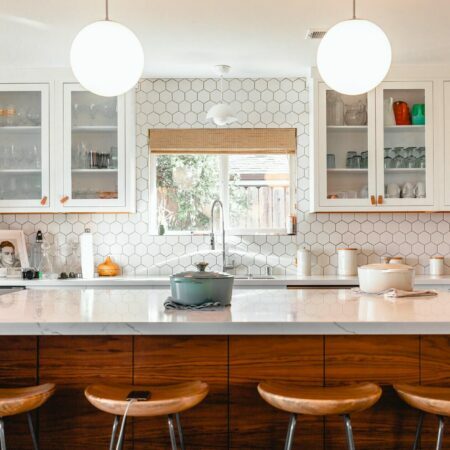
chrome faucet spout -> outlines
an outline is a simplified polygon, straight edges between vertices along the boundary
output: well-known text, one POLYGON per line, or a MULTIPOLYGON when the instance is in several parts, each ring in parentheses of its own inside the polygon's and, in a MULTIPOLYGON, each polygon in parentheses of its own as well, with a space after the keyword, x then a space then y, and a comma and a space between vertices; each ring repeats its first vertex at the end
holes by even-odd
POLYGON ((212 203, 211 210, 211 230, 210 237, 211 249, 214 250, 215 248, 214 220, 214 213, 217 204, 221 211, 222 236, 222 247, 223 245, 222 252, 222 270, 225 271, 227 267, 226 264, 225 236, 225 228, 224 211, 223 204, 220 200, 216 200, 212 203))

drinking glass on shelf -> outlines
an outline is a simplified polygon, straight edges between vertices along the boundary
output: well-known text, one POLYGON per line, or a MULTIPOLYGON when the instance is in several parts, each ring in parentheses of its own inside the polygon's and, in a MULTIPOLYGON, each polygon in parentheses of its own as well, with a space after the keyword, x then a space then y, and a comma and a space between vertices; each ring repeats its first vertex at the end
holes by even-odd
POLYGON ((405 162, 405 158, 399 154, 394 158, 393 163, 394 161, 394 168, 405 168, 406 166, 405 162))
POLYGON ((417 160, 411 153, 405 160, 405 164, 407 168, 415 168, 417 165, 417 160))
POLYGON ((6 119, 5 121, 7 126, 14 126, 16 122, 16 107, 13 105, 11 104, 6 107, 6 119))
POLYGON ((38 110, 36 111, 31 108, 28 108, 26 115, 27 118, 31 125, 38 126, 40 125, 41 119, 40 111, 38 110))
POLYGON ((385 169, 389 169, 394 167, 394 160, 388 155, 384 157, 384 167, 385 169))
POLYGON ((361 168, 367 169, 368 167, 368 151, 365 151, 361 152, 361 168))
POLYGON ((92 124, 95 125, 95 122, 97 114, 98 108, 97 104, 93 103, 92 102, 89 106, 89 113, 91 121, 92 124))
POLYGON ((353 157, 357 155, 357 152, 355 151, 348 151, 346 155, 346 168, 353 168, 353 157))
POLYGON ((336 167, 335 162, 335 155, 330 153, 331 154, 327 154, 327 167, 328 169, 332 169, 336 167))
POLYGON ((352 168, 356 168, 357 169, 361 168, 361 162, 362 158, 361 155, 356 154, 356 155, 353 156, 352 160, 352 168))

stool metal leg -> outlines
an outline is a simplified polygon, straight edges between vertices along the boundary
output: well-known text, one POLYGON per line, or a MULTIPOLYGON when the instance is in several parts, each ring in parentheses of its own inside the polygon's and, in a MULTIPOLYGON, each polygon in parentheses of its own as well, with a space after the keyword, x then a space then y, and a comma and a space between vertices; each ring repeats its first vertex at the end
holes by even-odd
POLYGON ((122 450, 123 448, 124 441, 125 435, 126 420, 126 416, 125 415, 122 419, 122 422, 119 434, 116 448, 119 450, 122 450))
POLYGON ((175 416, 177 424, 178 431, 180 444, 181 450, 185 450, 184 441, 183 432, 180 419, 179 413, 176 413, 175 416))
POLYGON ((345 415, 343 416, 345 427, 347 440, 348 450, 355 450, 355 446, 354 442, 352 429, 351 420, 349 415, 345 415))
POLYGON ((112 430, 111 438, 110 443, 109 450, 114 450, 114 448, 115 438, 119 422, 119 416, 115 416, 114 419, 112 430))
POLYGON ((32 416, 30 412, 28 412, 27 415, 28 422, 30 433, 32 438, 33 446, 34 450, 39 450, 39 449, 35 433, 33 423, 32 416))
POLYGON ((4 425, 3 418, 0 418, 0 450, 7 450, 6 447, 5 434, 5 430, 4 425))
POLYGON ((437 439, 436 450, 441 450, 442 446, 443 437, 444 425, 444 417, 442 416, 438 416, 439 422, 438 436, 437 439))
POLYGON ((170 438, 171 442, 172 450, 177 450, 177 445, 176 438, 175 429, 173 421, 173 415, 171 414, 169 415, 168 416, 168 423, 170 438))
POLYGON ((291 414, 289 422, 286 440, 285 445, 285 450, 291 450, 293 445, 297 418, 296 414, 291 414))
POLYGON ((424 417, 424 413, 422 412, 420 412, 419 419, 416 431, 415 439, 414 443, 413 450, 417 450, 419 449, 419 445, 421 433, 424 417))

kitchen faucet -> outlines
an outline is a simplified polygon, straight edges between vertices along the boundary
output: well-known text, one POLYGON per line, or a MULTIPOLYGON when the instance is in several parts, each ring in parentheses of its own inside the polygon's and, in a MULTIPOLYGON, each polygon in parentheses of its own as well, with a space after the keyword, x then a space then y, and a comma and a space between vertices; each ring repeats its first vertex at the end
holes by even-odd
POLYGON ((225 272, 230 269, 234 269, 234 265, 227 265, 226 262, 225 236, 225 229, 224 212, 223 203, 217 199, 212 203, 211 210, 211 230, 210 237, 211 249, 215 251, 215 245, 214 222, 214 213, 216 205, 219 205, 221 211, 222 227, 222 238, 223 242, 222 243, 223 247, 222 252, 222 271, 225 272))

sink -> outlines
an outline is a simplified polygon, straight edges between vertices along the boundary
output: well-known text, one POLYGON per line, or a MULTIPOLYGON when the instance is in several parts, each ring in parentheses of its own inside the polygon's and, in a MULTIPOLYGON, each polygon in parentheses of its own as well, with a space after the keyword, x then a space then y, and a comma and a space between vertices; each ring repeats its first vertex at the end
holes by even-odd
POLYGON ((238 280, 249 280, 253 279, 258 280, 268 280, 275 279, 275 277, 274 276, 266 275, 235 275, 234 278, 238 280))

